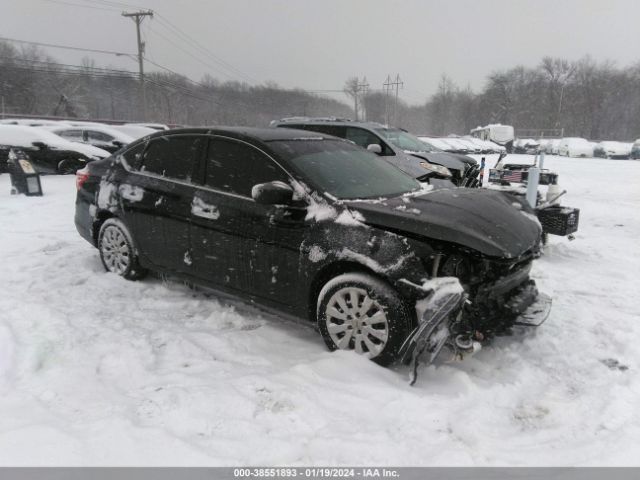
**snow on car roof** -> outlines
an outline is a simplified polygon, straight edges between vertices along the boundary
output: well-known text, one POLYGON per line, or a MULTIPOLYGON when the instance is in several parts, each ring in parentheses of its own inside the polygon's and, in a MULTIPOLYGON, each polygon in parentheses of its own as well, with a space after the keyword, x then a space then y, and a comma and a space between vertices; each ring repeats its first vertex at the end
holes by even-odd
POLYGON ((64 149, 68 149, 72 143, 49 131, 42 128, 18 125, 0 125, 0 144, 21 147, 33 147, 33 142, 41 142, 46 143, 50 148, 64 149))
POLYGON ((136 139, 127 133, 108 125, 100 124, 87 124, 85 125, 72 126, 66 125, 60 125, 47 127, 48 130, 55 133, 67 130, 76 130, 80 129, 85 130, 90 130, 100 132, 111 136, 124 143, 130 143, 136 139))
POLYGON ((110 155, 106 151, 90 145, 69 141, 44 128, 15 125, 0 125, 0 145, 25 148, 34 148, 33 142, 40 142, 44 143, 50 148, 56 150, 65 150, 78 152, 90 157, 96 157, 105 158, 110 155))

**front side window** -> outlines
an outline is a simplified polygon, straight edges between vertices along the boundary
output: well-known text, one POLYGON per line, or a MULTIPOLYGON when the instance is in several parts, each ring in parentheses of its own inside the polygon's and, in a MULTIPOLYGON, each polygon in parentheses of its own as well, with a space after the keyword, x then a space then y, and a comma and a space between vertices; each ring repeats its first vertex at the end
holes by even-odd
POLYGON ((196 164, 201 155, 205 140, 203 136, 193 135, 174 135, 155 138, 149 142, 148 146, 143 155, 141 169, 142 172, 169 178, 185 181, 191 181, 192 175, 196 164))
POLYGON ((214 189, 249 197, 253 186, 259 184, 278 180, 285 182, 289 181, 287 174, 267 156, 252 146, 235 140, 215 138, 210 140, 206 164, 206 185, 214 189))
POLYGON ((421 152, 427 151, 427 146, 416 137, 399 129, 391 128, 380 128, 375 130, 385 139, 404 151, 421 152))
POLYGON ((369 145, 374 144, 380 145, 383 156, 393 155, 393 151, 376 135, 369 131, 361 128, 353 127, 346 127, 346 134, 345 138, 353 142, 361 147, 366 149, 369 145))

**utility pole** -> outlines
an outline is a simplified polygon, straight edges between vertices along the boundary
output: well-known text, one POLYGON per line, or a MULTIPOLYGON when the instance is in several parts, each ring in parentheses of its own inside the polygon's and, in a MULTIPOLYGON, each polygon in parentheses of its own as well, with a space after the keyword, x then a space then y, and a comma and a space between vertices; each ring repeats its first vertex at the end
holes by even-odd
POLYGON ((394 123, 397 127, 398 121, 398 92, 399 88, 403 88, 403 83, 400 78, 399 74, 397 74, 395 81, 394 80, 393 85, 395 85, 395 96, 394 117, 394 123))
POLYGON ((394 81, 389 74, 387 78, 383 84, 383 89, 385 93, 385 112, 386 122, 388 126, 390 123, 390 119, 389 94, 395 86, 394 120, 394 124, 397 125, 398 121, 398 94, 399 88, 403 88, 403 83, 398 73, 394 81))
POLYGON ((391 88, 392 84, 392 80, 390 76, 388 74, 387 78, 383 84, 383 89, 385 93, 385 122, 388 126, 389 124, 389 95, 391 88))
POLYGON ((141 39, 140 25, 146 16, 153 17, 153 10, 148 10, 146 11, 141 11, 129 13, 125 12, 121 13, 123 17, 127 17, 132 19, 136 25, 138 50, 139 76, 141 91, 143 116, 143 120, 147 120, 146 86, 144 76, 144 66, 143 62, 145 49, 145 44, 141 39))
POLYGON ((363 99, 361 105, 363 112, 363 121, 366 121, 366 109, 364 106, 364 96, 368 93, 369 85, 365 76, 361 82, 358 81, 356 85, 356 121, 358 118, 358 106, 357 99, 362 91, 363 99))

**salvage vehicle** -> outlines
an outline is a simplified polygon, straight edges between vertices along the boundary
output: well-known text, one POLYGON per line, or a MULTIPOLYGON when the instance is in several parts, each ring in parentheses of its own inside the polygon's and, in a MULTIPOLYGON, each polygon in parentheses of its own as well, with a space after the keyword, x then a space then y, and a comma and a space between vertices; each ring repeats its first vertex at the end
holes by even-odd
POLYGON ((632 148, 632 144, 615 141, 604 141, 597 144, 594 149, 593 152, 594 157, 613 159, 630 159, 632 148))
POLYGON ((513 150, 513 146, 515 138, 515 132, 514 127, 510 125, 494 124, 490 124, 485 126, 480 126, 470 131, 470 135, 477 138, 490 141, 504 147, 506 152, 511 153, 513 150))
POLYGON ((292 128, 321 133, 346 139, 380 156, 421 182, 427 182, 435 186, 459 186, 474 187, 478 186, 480 169, 476 160, 465 155, 446 153, 423 142, 411 134, 401 129, 389 127, 373 122, 355 122, 343 119, 327 118, 294 117, 272 122, 272 126, 284 128, 292 128))
POLYGON ((31 162, 38 172, 43 173, 71 174, 82 168, 91 161, 108 157, 109 153, 96 147, 68 141, 40 127, 33 127, 13 125, 0 125, 0 143, 1 149, 7 151, 12 148, 17 148, 29 156, 31 162))
MULTIPOLYGON (((538 185, 547 187, 546 193, 544 197, 538 192, 536 199, 535 213, 542 227, 543 232, 542 243, 547 244, 548 235, 565 236, 570 240, 574 239, 574 233, 578 230, 580 210, 576 208, 561 206, 561 197, 567 192, 559 186, 558 180, 559 176, 556 172, 544 168, 539 171, 538 185)), ((504 163, 503 159, 508 155, 502 153, 493 168, 489 170, 489 188, 497 189, 524 198, 527 190, 522 185, 526 186, 529 181, 529 170, 533 167, 537 167, 538 156, 536 156, 533 164, 504 163)))
POLYGON ((435 189, 420 183, 378 156, 344 140, 325 135, 288 129, 223 128, 171 130, 137 141, 111 158, 92 163, 78 173, 75 223, 81 236, 98 248, 104 269, 130 280, 141 279, 148 270, 172 274, 283 313, 315 322, 329 349, 353 350, 385 366, 399 359, 416 364, 422 353, 432 362, 446 345, 459 355, 476 351, 482 342, 508 330, 515 324, 538 325, 549 315, 550 299, 539 293, 528 272, 539 252, 541 230, 527 206, 509 194, 483 189, 435 189))
POLYGON ((565 137, 567 138, 562 138, 558 146, 558 155, 570 157, 592 157, 594 148, 592 144, 584 138, 572 137, 565 137))
POLYGON ((540 142, 533 139, 518 139, 514 141, 513 148, 514 153, 519 154, 527 154, 534 155, 538 153, 541 147, 540 142))
POLYGON ((110 126, 97 124, 82 126, 60 126, 46 127, 46 129, 67 140, 87 144, 102 149, 108 152, 113 153, 134 140, 135 138, 110 126))

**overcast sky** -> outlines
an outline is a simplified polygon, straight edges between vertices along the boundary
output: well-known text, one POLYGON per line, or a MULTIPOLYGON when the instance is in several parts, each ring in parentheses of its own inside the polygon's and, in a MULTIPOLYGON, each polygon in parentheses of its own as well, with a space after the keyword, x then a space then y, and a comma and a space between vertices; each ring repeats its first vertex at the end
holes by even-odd
MULTIPOLYGON (((421 103, 435 90, 440 76, 445 73, 461 86, 480 90, 488 73, 520 64, 534 66, 546 55, 577 59, 587 54, 598 60, 611 59, 621 67, 640 61, 640 1, 634 0, 201 0, 0 0, 0 37, 136 53, 135 27, 132 21, 119 15, 122 10, 134 11, 136 7, 150 8, 160 15, 143 23, 148 58, 199 81, 206 72, 220 79, 250 80, 254 83, 273 81, 284 87, 298 87, 313 90, 341 90, 348 76, 366 77, 372 89, 380 88, 388 74, 399 74, 405 85, 400 96, 410 103, 421 103), (208 49, 210 55, 200 51, 179 33, 184 33, 208 49)), ((138 65, 130 58, 90 53, 98 64, 136 70, 138 65)), ((77 64, 85 54, 50 48, 49 53, 60 61, 77 64)))

